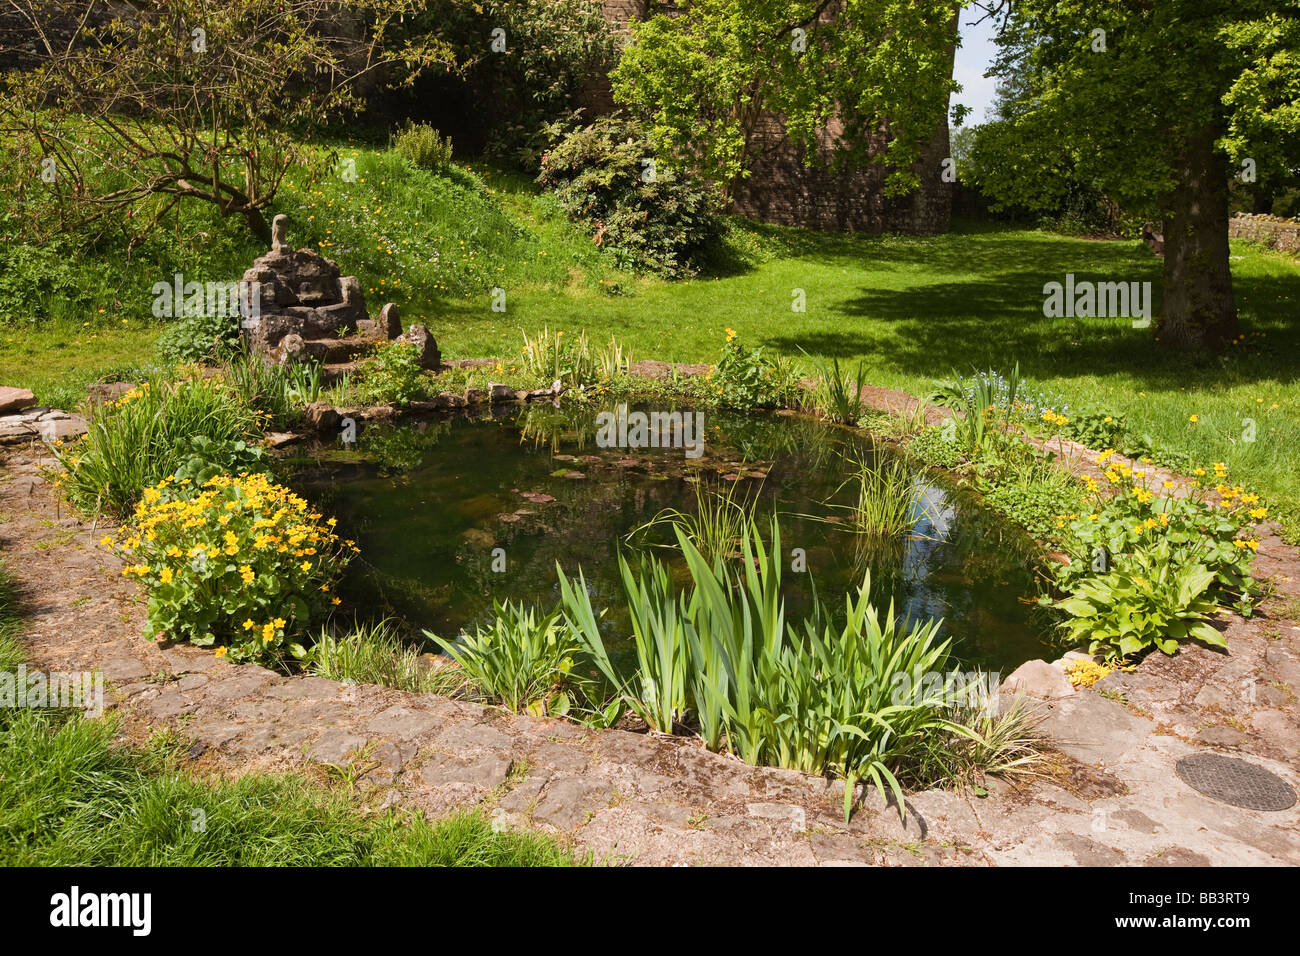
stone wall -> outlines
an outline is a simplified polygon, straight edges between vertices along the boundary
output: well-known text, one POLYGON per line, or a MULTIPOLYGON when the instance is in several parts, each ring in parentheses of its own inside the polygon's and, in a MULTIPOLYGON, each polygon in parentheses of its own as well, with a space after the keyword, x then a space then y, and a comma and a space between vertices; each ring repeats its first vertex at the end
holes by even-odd
POLYGON ((1249 239, 1263 243, 1270 248, 1300 256, 1300 220, 1283 218, 1264 214, 1239 213, 1229 221, 1229 238, 1249 239))
MULTIPOLYGON (((772 112, 764 115, 756 135, 760 155, 746 184, 735 199, 736 212, 761 221, 836 231, 891 232, 926 235, 946 232, 951 214, 954 185, 941 181, 942 161, 950 155, 946 111, 935 119, 935 134, 923 145, 921 158, 914 168, 920 179, 920 186, 907 196, 888 198, 883 194, 884 168, 875 166, 834 174, 822 167, 805 165, 801 152, 785 135, 782 118, 772 112)), ((623 31, 630 18, 644 19, 647 15, 648 0, 602 0, 603 14, 616 31, 623 31)), ((593 116, 615 110, 607 76, 592 77, 579 101, 593 116)), ((832 124, 822 138, 822 148, 828 151, 840 129, 832 124)), ((885 145, 883 134, 878 134, 870 150, 873 154, 885 145)), ((947 68, 951 74, 955 52, 955 41, 948 54, 947 68)))

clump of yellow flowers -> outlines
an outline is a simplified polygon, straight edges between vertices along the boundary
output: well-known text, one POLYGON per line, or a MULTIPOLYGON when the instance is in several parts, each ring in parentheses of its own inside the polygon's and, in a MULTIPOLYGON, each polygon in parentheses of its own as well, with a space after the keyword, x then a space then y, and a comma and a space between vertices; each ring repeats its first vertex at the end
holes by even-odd
POLYGON ((346 563, 358 550, 352 541, 340 541, 334 533, 335 518, 324 519, 305 500, 261 474, 215 476, 197 488, 187 479, 168 478, 145 491, 130 523, 100 542, 128 561, 122 573, 139 579, 148 593, 148 636, 212 647, 218 657, 271 662, 283 657, 293 636, 307 626, 313 616, 339 603, 332 590, 346 563))
POLYGON ((1136 666, 1119 659, 1100 663, 1091 658, 1077 657, 1066 660, 1064 667, 1066 675, 1072 685, 1077 688, 1089 687, 1110 674, 1118 670, 1132 671, 1136 666))

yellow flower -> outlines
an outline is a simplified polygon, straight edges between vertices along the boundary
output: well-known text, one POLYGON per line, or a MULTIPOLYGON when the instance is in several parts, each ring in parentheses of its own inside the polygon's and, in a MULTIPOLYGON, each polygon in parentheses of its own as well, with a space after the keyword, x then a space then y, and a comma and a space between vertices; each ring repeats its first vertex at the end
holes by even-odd
POLYGON ((330 602, 334 605, 339 605, 342 601, 337 597, 333 597, 330 602))
POLYGON ((225 658, 228 649, 224 646, 219 646, 214 652, 214 656, 218 658, 225 658))
POLYGON ((243 625, 243 630, 251 630, 256 626, 254 621, 251 619, 246 619, 243 625))
POLYGON ((173 570, 170 568, 163 568, 160 573, 160 580, 164 583, 168 583, 172 581, 174 574, 173 570))
POLYGON ((1189 415, 1189 422, 1195 423, 1199 421, 1199 416, 1195 414, 1189 415))

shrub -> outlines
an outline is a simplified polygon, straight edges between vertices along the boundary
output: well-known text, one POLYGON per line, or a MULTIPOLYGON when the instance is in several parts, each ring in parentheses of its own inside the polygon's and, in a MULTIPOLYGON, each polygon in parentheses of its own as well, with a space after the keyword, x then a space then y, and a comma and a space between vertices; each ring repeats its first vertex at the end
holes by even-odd
POLYGON ((1123 657, 1155 646, 1168 655, 1177 652, 1178 642, 1195 638, 1213 646, 1227 647, 1222 634, 1204 619, 1220 610, 1207 594, 1216 575, 1201 564, 1179 564, 1168 540, 1134 549, 1116 560, 1110 572, 1081 580, 1068 597, 1054 606, 1070 615, 1063 625, 1072 643, 1085 642, 1091 654, 1103 651, 1123 657))
POLYGON ((798 392, 797 375, 789 364, 768 357, 762 348, 748 348, 738 341, 736 331, 729 329, 718 363, 708 372, 708 384, 712 389, 716 401, 723 406, 742 410, 781 407, 789 403, 798 392))
POLYGON ((1071 439, 1091 448, 1104 449, 1122 447, 1126 434, 1126 427, 1123 415, 1096 406, 1092 406, 1081 412, 1076 412, 1067 418, 1064 430, 1065 435, 1071 439))
POLYGON ((255 415, 229 387, 216 380, 187 377, 146 383, 100 408, 85 437, 64 446, 56 445, 55 452, 64 470, 57 483, 74 506, 86 514, 104 511, 117 515, 128 515, 145 489, 172 475, 193 457, 192 439, 200 437, 219 443, 234 443, 251 438, 255 430, 255 415))
POLYGON ((452 162, 452 141, 450 136, 443 138, 436 129, 427 124, 410 124, 400 129, 395 135, 393 141, 393 149, 414 165, 439 173, 445 172, 452 162))
POLYGON ((612 251, 621 263, 637 270, 673 277, 692 274, 698 258, 720 234, 713 194, 685 170, 652 166, 654 152, 640 124, 619 117, 602 117, 589 126, 566 132, 558 124, 549 128, 557 141, 542 158, 542 169, 537 181, 555 194, 571 219, 586 224, 593 232, 596 245, 612 251))
POLYGON ((282 657, 289 641, 306 627, 315 613, 337 602, 330 590, 356 546, 339 542, 332 531, 333 519, 325 521, 299 497, 261 475, 214 477, 198 487, 187 479, 166 479, 146 491, 129 525, 101 541, 129 562, 123 573, 140 579, 148 593, 148 636, 215 648, 218 656, 272 663, 282 657))
POLYGON ((375 351, 373 358, 364 368, 359 393, 364 401, 377 404, 405 405, 427 393, 428 381, 420 365, 418 348, 410 343, 393 341, 379 346, 375 351))
POLYGON ((158 348, 161 358, 168 363, 196 363, 217 364, 236 355, 242 347, 238 320, 230 317, 201 315, 182 318, 171 324, 159 339, 158 348))
POLYGON ((226 474, 239 475, 270 472, 271 465, 265 449, 259 445, 250 445, 243 441, 213 440, 202 435, 177 440, 177 452, 185 458, 172 477, 178 480, 187 479, 196 487, 219 475, 226 474))
POLYGON ((943 429, 932 426, 925 428, 907 443, 906 448, 907 452, 926 464, 944 468, 953 468, 963 461, 964 455, 961 449, 956 443, 945 438, 943 429))

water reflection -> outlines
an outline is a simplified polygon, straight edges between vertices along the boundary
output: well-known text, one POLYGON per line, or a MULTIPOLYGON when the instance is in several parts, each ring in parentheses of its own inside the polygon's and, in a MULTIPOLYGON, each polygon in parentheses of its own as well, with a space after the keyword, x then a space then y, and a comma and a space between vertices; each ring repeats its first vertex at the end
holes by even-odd
MULTIPOLYGON (((375 616, 391 615, 446 635, 490 614, 493 598, 556 602, 555 566, 584 571, 596 605, 617 605, 621 594, 616 558, 619 549, 671 541, 668 527, 650 528, 630 543, 627 535, 665 509, 694 510, 697 488, 741 487, 756 500, 758 514, 779 513, 784 547, 806 554, 807 573, 787 572, 785 583, 789 619, 799 620, 816 593, 835 612, 870 568, 874 601, 908 618, 942 618, 964 662, 1007 668, 1043 653, 1041 636, 1020 597, 1032 590, 1031 542, 978 507, 969 497, 920 471, 911 473, 917 490, 911 534, 883 538, 854 534, 840 516, 855 498, 844 487, 846 454, 890 456, 856 433, 789 416, 705 415, 707 441, 703 456, 690 460, 681 449, 603 448, 595 440, 599 407, 559 408, 548 405, 514 408, 480 420, 464 418, 363 433, 355 449, 314 448, 301 463, 300 483, 362 548, 363 557, 350 572, 343 596, 375 616), (503 551, 505 571, 493 569, 503 551)), ((607 625, 616 638, 627 623, 614 614, 607 625)))

